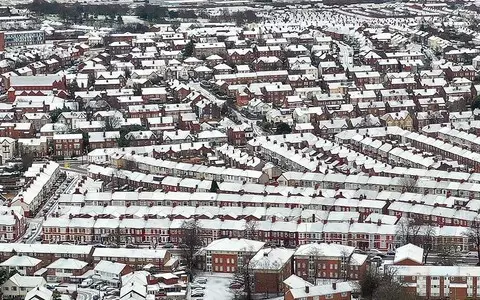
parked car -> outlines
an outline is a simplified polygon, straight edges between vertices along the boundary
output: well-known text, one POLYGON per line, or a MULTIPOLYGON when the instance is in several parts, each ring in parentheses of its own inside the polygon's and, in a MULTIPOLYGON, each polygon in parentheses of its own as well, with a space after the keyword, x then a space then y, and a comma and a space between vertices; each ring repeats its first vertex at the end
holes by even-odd
POLYGON ((199 277, 195 278, 194 282, 200 284, 206 284, 207 282, 207 278, 203 277, 199 277))
POLYGON ((388 250, 387 253, 387 255, 392 256, 393 256, 397 253, 396 252, 395 250, 388 250))
POLYGON ((93 280, 89 278, 84 280, 80 283, 79 287, 85 288, 91 286, 93 284, 93 280))
POLYGON ((380 264, 382 263, 382 257, 378 256, 374 256, 371 260, 373 262, 380 264))
POLYGON ((201 290, 205 289, 205 286, 195 283, 194 283, 190 285, 191 290, 199 289, 203 289, 201 290))
POLYGON ((167 244, 163 245, 163 248, 168 249, 174 248, 174 245, 171 243, 165 243, 167 244))
POLYGON ((377 249, 373 248, 371 249, 370 249, 366 252, 370 255, 379 256, 383 257, 386 254, 377 249))
POLYGON ((471 258, 478 258, 478 252, 476 251, 469 251, 471 252, 467 252, 465 256, 471 258))
POLYGON ((193 297, 203 297, 204 295, 204 294, 203 290, 194 290, 192 291, 190 296, 193 297))

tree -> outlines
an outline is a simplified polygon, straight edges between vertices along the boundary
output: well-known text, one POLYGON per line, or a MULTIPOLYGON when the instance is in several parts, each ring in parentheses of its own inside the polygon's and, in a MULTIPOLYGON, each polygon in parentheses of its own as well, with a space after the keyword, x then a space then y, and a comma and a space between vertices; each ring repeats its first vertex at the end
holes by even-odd
POLYGON ((341 267, 340 265, 341 272, 341 276, 344 281, 346 281, 350 280, 350 270, 352 262, 352 253, 345 249, 342 249, 341 253, 341 267))
POLYGON ((210 192, 215 193, 219 190, 219 188, 218 184, 214 179, 211 184, 210 191, 210 192))
POLYGON ((308 269, 310 270, 314 269, 312 274, 308 273, 308 281, 312 283, 314 285, 316 285, 316 279, 321 276, 319 276, 319 263, 320 259, 323 255, 319 248, 315 244, 311 244, 310 246, 311 248, 308 253, 310 258, 308 263, 309 265, 308 269))
POLYGON ((121 15, 118 15, 116 20, 118 24, 123 25, 124 24, 123 19, 121 15))
POLYGON ((72 99, 75 97, 75 91, 76 93, 79 89, 79 87, 76 79, 74 79, 68 84, 67 89, 69 94, 72 99))
POLYGON ((17 273, 17 271, 13 269, 14 270, 10 270, 7 268, 1 268, 0 271, 0 284, 3 285, 9 278, 17 273))
POLYGON ((105 119, 105 130, 108 131, 112 131, 119 128, 122 125, 123 119, 118 116, 107 116, 105 119))
POLYGON ((402 187, 402 191, 404 192, 408 192, 413 193, 411 192, 416 192, 417 188, 417 182, 414 178, 408 177, 401 177, 399 181, 400 186, 402 187))
POLYGON ((25 172, 30 166, 32 166, 34 159, 35 158, 33 153, 30 151, 22 153, 21 157, 22 163, 22 168, 25 172))
POLYGON ((192 40, 190 40, 185 46, 183 50, 183 56, 184 58, 192 56, 194 51, 194 41, 192 40))
POLYGON ((61 300, 61 296, 60 292, 59 292, 56 290, 54 290, 52 295, 52 299, 55 300, 61 300))
POLYGON ((421 228, 420 220, 416 219, 406 218, 401 218, 397 224, 396 229, 396 236, 397 240, 401 245, 405 245, 409 243, 415 244, 418 240, 419 235, 421 228))
POLYGON ((429 255, 433 249, 434 240, 436 235, 436 231, 434 226, 428 224, 423 226, 422 226, 420 234, 421 245, 417 245, 424 249, 423 261, 426 265, 428 258, 429 255))
POLYGON ((134 83, 133 86, 133 92, 134 96, 142 96, 142 89, 140 85, 136 83, 134 83))
POLYGON ((88 73, 87 87, 89 88, 94 86, 95 84, 95 79, 94 75, 90 73, 89 75, 88 73))
POLYGON ((257 240, 258 236, 258 227, 259 223, 255 220, 250 220, 250 221, 245 223, 244 233, 244 237, 247 239, 252 240, 257 240))
POLYGON ((131 78, 131 72, 129 68, 125 68, 124 71, 124 77, 127 79, 131 78))
POLYGON ((396 280, 391 268, 387 268, 383 274, 378 273, 374 270, 369 269, 359 281, 361 297, 365 299, 378 300, 394 299, 393 300, 411 300, 415 299, 416 295, 408 292, 408 291, 405 287, 403 282, 396 280))
POLYGON ((476 249, 478 256, 479 261, 477 263, 480 267, 480 220, 477 216, 470 224, 470 225, 466 231, 465 231, 463 235, 467 237, 470 244, 471 245, 476 249))
POLYGON ((291 127, 286 123, 282 122, 280 122, 276 127, 276 134, 290 134, 292 131, 291 127))
POLYGON ((448 266, 452 266, 456 263, 455 258, 457 254, 456 247, 448 243, 443 243, 437 246, 438 265, 448 266))
POLYGON ((194 260, 196 252, 198 251, 203 244, 203 242, 200 237, 201 228, 197 220, 187 220, 189 221, 184 221, 181 227, 181 235, 180 240, 181 242, 180 247, 182 255, 186 262, 187 269, 192 270, 194 266, 194 260))
POLYGON ((51 121, 52 123, 56 123, 60 114, 64 112, 68 112, 72 110, 71 109, 66 107, 62 107, 64 108, 57 108, 51 111, 50 114, 51 121))
MULTIPOLYGON (((253 273, 254 263, 250 262, 250 257, 245 254, 238 256, 238 262, 237 267, 235 271, 231 286, 232 291, 236 299, 251 300, 253 299, 252 296, 254 288, 254 271, 253 273)), ((247 251, 242 251, 242 253, 247 253, 247 251)))

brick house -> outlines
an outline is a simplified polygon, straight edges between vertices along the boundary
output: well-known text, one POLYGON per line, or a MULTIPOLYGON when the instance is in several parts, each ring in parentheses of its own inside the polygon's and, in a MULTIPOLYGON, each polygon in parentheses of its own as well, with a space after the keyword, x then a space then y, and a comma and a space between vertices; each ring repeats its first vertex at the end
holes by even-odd
POLYGON ((47 282, 80 282, 84 279, 81 277, 88 269, 88 263, 77 259, 71 258, 60 258, 50 264, 46 267, 47 271, 47 282))
POLYGON ((253 270, 254 278, 255 293, 282 293, 286 291, 282 282, 289 277, 293 272, 293 255, 295 251, 293 249, 277 248, 266 248, 260 250, 250 261, 250 266, 253 270))
POLYGON ((287 291, 284 297, 285 300, 344 300, 348 300, 352 299, 351 293, 352 291, 352 287, 351 283, 347 282, 333 282, 332 284, 326 285, 312 286, 314 287, 306 286, 304 287, 291 289, 287 291))
POLYGON ((366 271, 366 260, 367 256, 359 254, 353 253, 354 247, 335 244, 320 243, 322 244, 307 244, 299 246, 294 255, 295 271, 296 275, 306 280, 312 280, 316 278, 328 278, 335 279, 337 278, 354 279, 358 280, 366 271))
POLYGON ((82 155, 84 152, 83 145, 83 138, 82 134, 56 134, 56 132, 53 136, 54 155, 59 156, 67 157, 78 156, 82 155))
POLYGON ((36 272, 42 267, 42 260, 24 255, 15 255, 10 257, 6 260, 1 263, 0 267, 9 269, 9 270, 13 271, 13 270, 17 271, 20 275, 24 275, 31 276, 36 272))
POLYGON ((265 242, 251 240, 240 238, 222 238, 214 241, 204 248, 205 262, 205 270, 208 272, 231 273, 235 273, 236 269, 247 263, 250 258, 254 257, 259 250, 263 248, 265 242))
POLYGON ((411 244, 406 244, 406 245, 399 247, 396 249, 393 264, 398 265, 422 265, 424 257, 423 258, 424 250, 424 249, 415 245, 411 244))

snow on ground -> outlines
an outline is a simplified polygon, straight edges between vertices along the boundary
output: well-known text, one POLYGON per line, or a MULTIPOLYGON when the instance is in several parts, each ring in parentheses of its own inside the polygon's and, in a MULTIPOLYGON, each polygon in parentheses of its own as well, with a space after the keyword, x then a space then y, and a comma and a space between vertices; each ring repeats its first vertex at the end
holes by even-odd
POLYGON ((214 300, 225 300, 232 299, 233 295, 229 288, 232 278, 232 274, 214 273, 202 273, 197 276, 208 278, 207 283, 205 287, 205 294, 203 299, 214 300))
POLYGON ((125 16, 122 16, 122 20, 124 23, 125 24, 131 24, 138 23, 142 24, 146 23, 146 22, 138 18, 138 16, 127 15, 123 15, 125 16))

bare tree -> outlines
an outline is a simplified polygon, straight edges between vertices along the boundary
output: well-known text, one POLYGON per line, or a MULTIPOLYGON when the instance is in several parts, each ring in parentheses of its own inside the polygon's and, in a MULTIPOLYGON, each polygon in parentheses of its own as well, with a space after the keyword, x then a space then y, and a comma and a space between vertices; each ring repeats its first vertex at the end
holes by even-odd
POLYGON ((421 230, 421 222, 417 219, 405 218, 401 218, 397 224, 396 229, 396 238, 399 244, 404 245, 410 243, 415 244, 415 241, 417 241, 421 230))
POLYGON ((455 246, 451 244, 447 243, 442 243, 439 245, 437 245, 437 249, 438 263, 440 265, 448 266, 452 266, 456 263, 455 258, 458 254, 456 250, 457 250, 455 246))
POLYGON ((245 223, 244 234, 244 238, 251 240, 257 240, 258 238, 258 221, 254 220, 252 220, 250 221, 245 223))
POLYGON ((421 245, 417 245, 422 247, 424 251, 423 260, 424 263, 427 263, 428 257, 431 252, 433 249, 434 240, 436 235, 436 231, 435 227, 429 224, 425 225, 421 229, 420 235, 421 245))
POLYGON ((479 260, 476 265, 480 265, 480 220, 477 216, 470 224, 469 228, 464 232, 464 236, 468 237, 469 244, 472 245, 477 252, 479 260))
POLYGON ((316 248, 316 244, 311 244, 311 249, 309 250, 308 273, 308 279, 312 284, 316 285, 316 280, 319 276, 320 278, 319 270, 319 266, 320 258, 323 254, 321 250, 317 247, 316 248))
POLYGON ((343 278, 343 280, 347 281, 350 279, 352 259, 352 253, 345 249, 343 249, 340 254, 341 254, 340 259, 341 257, 341 264, 340 268, 341 272, 341 278, 343 278))
POLYGON ((416 192, 417 190, 417 182, 414 178, 408 177, 402 177, 401 179, 400 177, 399 183, 402 188, 402 191, 405 192, 416 192))
POLYGON ((394 300, 405 300, 416 299, 416 295, 409 292, 405 287, 405 283, 396 279, 394 270, 393 272, 391 268, 386 268, 385 272, 381 274, 372 270, 368 270, 362 277, 359 282, 362 299, 379 300, 393 299, 394 300))
POLYGON ((254 291, 254 282, 255 284, 254 273, 255 263, 251 261, 251 257, 247 256, 248 251, 242 251, 243 255, 239 255, 237 262, 238 262, 230 288, 235 296, 235 299, 253 300, 252 295, 254 291))
POLYGON ((201 228, 197 220, 187 220, 189 221, 184 221, 181 227, 181 235, 180 239, 181 241, 180 248, 182 253, 182 257, 185 259, 188 270, 192 270, 194 266, 194 260, 196 252, 202 247, 203 243, 200 237, 201 228))
POLYGON ((122 125, 123 119, 118 116, 107 116, 105 119, 105 129, 106 131, 110 131, 118 128, 122 125))

